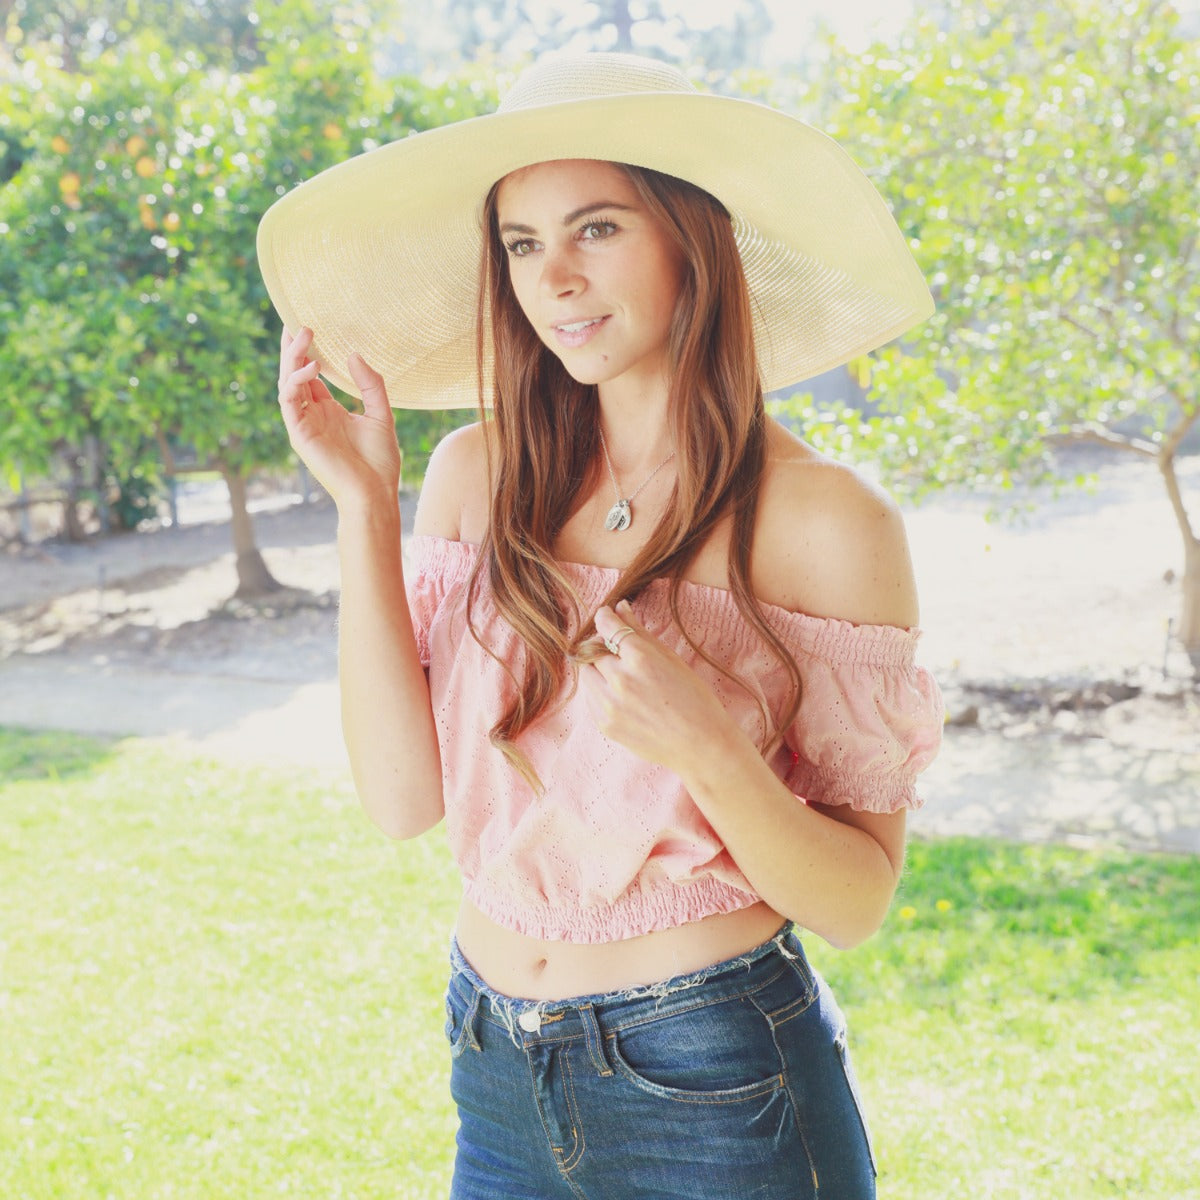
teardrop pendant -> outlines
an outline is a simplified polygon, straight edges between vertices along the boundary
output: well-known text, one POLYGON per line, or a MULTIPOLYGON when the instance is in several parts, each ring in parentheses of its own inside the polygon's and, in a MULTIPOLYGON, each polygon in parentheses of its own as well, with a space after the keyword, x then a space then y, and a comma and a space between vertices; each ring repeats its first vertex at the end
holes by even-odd
POLYGON ((629 527, 632 521, 631 505, 628 499, 618 499, 612 506, 607 514, 604 525, 606 531, 623 531, 629 527))

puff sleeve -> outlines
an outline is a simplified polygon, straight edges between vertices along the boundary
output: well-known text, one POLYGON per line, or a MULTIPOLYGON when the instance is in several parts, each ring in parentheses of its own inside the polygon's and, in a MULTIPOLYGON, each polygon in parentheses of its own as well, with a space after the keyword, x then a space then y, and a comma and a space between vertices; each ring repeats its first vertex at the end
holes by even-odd
POLYGON ((406 594, 420 661, 427 670, 430 664, 430 637, 435 621, 444 610, 448 593, 459 585, 469 571, 471 547, 426 535, 414 535, 409 539, 405 561, 405 582, 406 594))
POLYGON ((802 690, 799 712, 783 737, 792 761, 784 780, 803 799, 828 805, 848 804, 855 809, 879 813, 919 808, 923 802, 916 790, 916 777, 932 762, 940 745, 944 719, 944 703, 934 678, 914 661, 919 632, 883 626, 855 626, 842 622, 829 622, 818 644, 800 659, 802 690))

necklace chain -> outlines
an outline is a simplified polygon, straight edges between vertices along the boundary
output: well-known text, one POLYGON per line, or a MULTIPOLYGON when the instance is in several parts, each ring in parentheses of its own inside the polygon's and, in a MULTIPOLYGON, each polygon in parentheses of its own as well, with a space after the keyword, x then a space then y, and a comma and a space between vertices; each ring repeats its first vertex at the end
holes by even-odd
POLYGON ((598 432, 605 461, 616 498, 606 517, 605 524, 606 530, 617 532, 627 529, 632 522, 632 501, 675 456, 674 450, 661 462, 654 469, 628 497, 622 498, 620 489, 602 430, 598 426, 598 432))

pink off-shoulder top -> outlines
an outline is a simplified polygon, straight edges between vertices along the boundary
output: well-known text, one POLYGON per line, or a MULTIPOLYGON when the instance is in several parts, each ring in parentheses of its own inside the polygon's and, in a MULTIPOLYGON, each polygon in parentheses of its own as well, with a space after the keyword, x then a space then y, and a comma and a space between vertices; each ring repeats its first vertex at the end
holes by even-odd
MULTIPOLYGON (((479 644, 482 640, 503 663, 520 665, 523 646, 481 588, 473 615, 479 642, 466 627, 465 598, 477 546, 430 536, 411 538, 408 594, 420 655, 426 665, 441 751, 448 838, 469 899, 497 924, 536 938, 585 943, 613 941, 748 907, 760 899, 673 772, 635 756, 597 731, 581 690, 566 682, 561 699, 518 740, 544 789, 537 792, 488 740, 511 684, 503 666, 479 644)), ((764 605, 765 615, 799 663, 803 686, 800 711, 768 762, 799 799, 884 813, 920 805, 913 782, 938 749, 943 721, 942 697, 930 675, 913 660, 919 633, 887 626, 859 626, 764 605)), ((770 714, 780 714, 789 699, 789 678, 769 649, 743 620, 729 591, 685 582, 680 593, 680 617, 696 642, 755 692, 770 714)), ((695 653, 670 615, 667 582, 653 583, 634 603, 636 618, 709 682, 737 723, 763 745, 763 719, 754 698, 695 653)), ((619 577, 615 568, 563 564, 587 612, 597 608, 619 577)))

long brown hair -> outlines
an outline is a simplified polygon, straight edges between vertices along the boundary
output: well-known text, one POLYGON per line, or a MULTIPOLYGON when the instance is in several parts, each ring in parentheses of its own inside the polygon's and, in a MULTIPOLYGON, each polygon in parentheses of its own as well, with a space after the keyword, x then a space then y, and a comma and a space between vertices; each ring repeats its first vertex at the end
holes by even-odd
MULTIPOLYGON (((595 631, 590 614, 583 613, 570 581, 554 560, 553 548, 567 520, 589 494, 600 466, 598 388, 572 380, 557 358, 543 346, 518 305, 509 282, 507 256, 498 228, 496 183, 486 200, 477 329, 481 413, 486 417, 483 372, 489 327, 494 368, 492 411, 496 437, 487 439, 492 490, 490 519, 468 592, 468 623, 476 637, 471 615, 485 573, 493 604, 526 645, 524 663, 503 663, 513 684, 507 706, 491 729, 491 740, 532 783, 538 784, 515 739, 546 711, 560 691, 570 661, 595 631)), ((696 652, 720 668, 694 641, 679 616, 678 595, 686 571, 720 520, 733 518, 728 560, 729 587, 739 611, 779 658, 793 685, 792 702, 773 726, 764 712, 764 748, 774 744, 799 707, 800 677, 795 661, 763 616, 749 585, 749 560, 766 451, 766 418, 753 338, 751 303, 728 211, 710 194, 680 178, 622 163, 646 208, 676 241, 684 256, 683 280, 668 338, 670 374, 669 414, 676 451, 674 492, 648 542, 621 575, 603 603, 635 598, 653 579, 667 578, 671 614, 696 652)))

